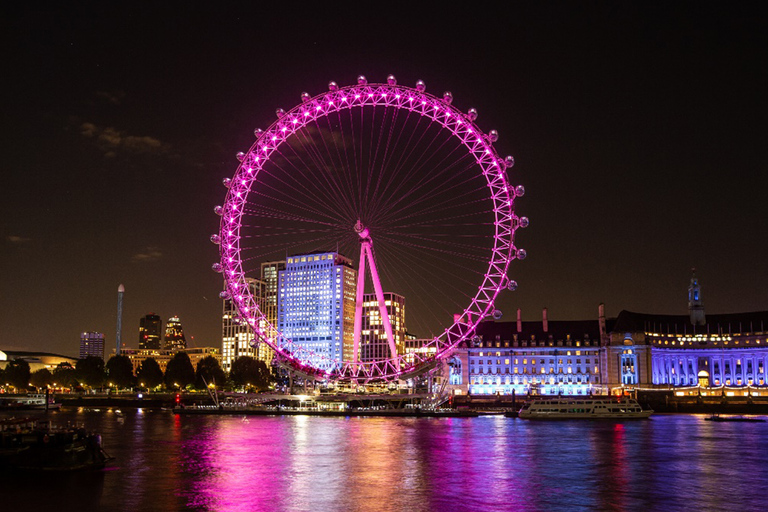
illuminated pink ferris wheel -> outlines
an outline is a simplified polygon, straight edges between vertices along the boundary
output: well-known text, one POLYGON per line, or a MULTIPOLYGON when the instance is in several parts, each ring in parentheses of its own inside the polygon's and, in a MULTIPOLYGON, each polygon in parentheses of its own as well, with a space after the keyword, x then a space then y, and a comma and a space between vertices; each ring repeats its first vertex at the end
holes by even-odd
MULTIPOLYGON (((233 178, 225 178, 226 202, 214 210, 221 216, 220 231, 210 239, 219 246, 220 260, 212 268, 224 276, 223 298, 231 298, 241 321, 251 327, 257 343, 265 343, 274 350, 276 361, 308 377, 320 380, 368 381, 406 379, 434 368, 462 343, 472 343, 479 320, 502 317, 494 302, 503 290, 516 290, 517 284, 508 274, 512 260, 525 258, 525 251, 514 246, 515 230, 528 226, 528 219, 514 214, 514 198, 524 195, 524 187, 510 184, 507 174, 515 160, 510 156, 501 158, 494 147, 499 133, 479 130, 475 108, 463 113, 452 105, 452 93, 446 92, 440 97, 428 93, 422 80, 413 87, 401 86, 391 74, 385 83, 370 84, 360 75, 356 85, 342 87, 331 81, 327 91, 313 96, 303 92, 300 104, 289 110, 277 109, 277 119, 268 128, 255 130, 256 139, 248 151, 237 154, 240 162, 233 178), (263 265, 295 256, 326 252, 347 255, 358 279, 339 297, 321 295, 315 288, 306 292, 327 301, 343 300, 351 307, 336 310, 335 323, 349 326, 343 334, 344 356, 330 356, 328 351, 288 333, 277 318, 277 289, 272 291, 273 303, 265 303, 263 290, 252 285, 263 277, 263 265), (364 346, 372 330, 365 317, 372 309, 377 322, 376 332, 386 349, 375 357, 365 356, 364 346), (387 292, 407 297, 407 316, 394 320, 388 312, 387 292), (395 330, 405 331, 406 322, 408 343, 398 338, 395 330)), ((298 307, 307 320, 315 313, 328 314, 317 301, 298 307)))

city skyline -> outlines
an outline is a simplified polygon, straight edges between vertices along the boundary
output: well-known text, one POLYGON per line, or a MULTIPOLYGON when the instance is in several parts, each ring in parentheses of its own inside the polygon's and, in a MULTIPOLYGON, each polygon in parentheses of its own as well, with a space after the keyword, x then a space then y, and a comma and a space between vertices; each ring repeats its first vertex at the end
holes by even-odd
POLYGON ((212 208, 224 200, 223 178, 232 176, 236 167, 235 153, 248 148, 253 128, 271 123, 276 108, 291 108, 305 89, 314 95, 327 89, 328 80, 351 85, 359 73, 382 82, 390 72, 408 86, 423 78, 432 94, 451 89, 460 108, 477 107, 480 127, 500 130, 499 149, 516 157, 511 181, 525 185, 527 194, 515 205, 518 213, 531 218, 531 227, 516 238, 530 257, 510 267, 519 291, 503 296, 498 306, 508 320, 519 306, 532 319, 545 305, 557 319, 592 318, 595 304, 605 303, 609 317, 623 309, 673 314, 684 312, 677 291, 688 283, 690 267, 697 267, 708 312, 765 311, 768 276, 761 270, 766 217, 759 214, 765 187, 766 43, 765 14, 754 3, 723 7, 715 4, 654 6, 629 4, 610 7, 595 5, 511 6, 464 12, 440 12, 421 5, 410 21, 383 12, 384 26, 400 25, 418 35, 418 41, 360 36, 368 29, 324 14, 316 22, 299 18, 296 39, 265 56, 257 49, 271 47, 283 29, 269 21, 297 15, 288 8, 240 9, 238 14, 257 21, 246 30, 227 30, 235 21, 226 10, 106 6, 88 8, 3 6, 2 21, 10 80, 3 86, 10 99, 3 134, 2 163, 6 170, 3 199, 0 347, 77 354, 79 332, 104 332, 107 348, 114 345, 116 323, 115 286, 126 285, 122 340, 131 346, 133 322, 148 311, 170 311, 182 318, 190 346, 221 345, 221 277, 209 270, 218 253, 206 239, 219 228, 212 208), (486 42, 464 47, 456 35, 482 28, 486 42), (181 38, 168 22, 200 29, 181 38), (265 62, 248 67, 257 54, 265 62), (367 42, 351 49, 348 40, 367 42))

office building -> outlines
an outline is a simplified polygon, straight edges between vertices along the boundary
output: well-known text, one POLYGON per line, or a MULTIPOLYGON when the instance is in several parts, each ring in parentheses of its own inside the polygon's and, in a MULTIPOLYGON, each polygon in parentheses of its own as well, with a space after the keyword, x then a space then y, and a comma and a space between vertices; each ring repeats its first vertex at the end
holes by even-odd
MULTIPOLYGON (((238 318, 237 312, 231 299, 223 299, 222 326, 222 367, 229 372, 233 361, 238 357, 249 356, 265 362, 269 366, 272 362, 275 352, 265 343, 257 342, 249 326, 238 318)), ((278 276, 280 271, 285 269, 285 261, 262 262, 260 279, 245 278, 256 303, 266 318, 260 323, 259 327, 270 339, 276 335, 277 313, 278 276)))
MULTIPOLYGON (((128 347, 123 347, 120 354, 128 357, 133 366, 135 375, 145 359, 152 358, 157 362, 161 370, 165 372, 168 364, 178 352, 177 350, 155 349, 135 349, 128 347)), ((189 357, 193 367, 196 369, 199 362, 206 357, 210 356, 215 357, 221 364, 221 353, 219 348, 215 347, 200 347, 183 350, 189 357)))
MULTIPOLYGON (((268 348, 263 343, 254 348, 252 344, 254 340, 254 335, 249 325, 241 319, 232 300, 228 298, 223 300, 222 327, 222 348, 221 352, 222 362, 222 368, 226 371, 230 371, 234 360, 239 357, 246 356, 258 358, 260 349, 268 348)), ((262 280, 250 278, 245 278, 246 283, 256 302, 259 306, 263 301, 265 286, 262 280)))
POLYGON ((164 343, 164 348, 167 350, 178 351, 185 350, 187 346, 182 325, 178 316, 169 318, 166 324, 164 343))
POLYGON ((139 336, 139 349, 161 349, 162 329, 162 321, 160 317, 154 313, 150 313, 140 319, 139 336))
MULTIPOLYGON (((261 326, 262 331, 270 338, 274 338, 277 333, 278 309, 277 304, 278 298, 279 272, 285 269, 286 262, 284 260, 261 263, 261 279, 263 283, 263 295, 259 306, 266 320, 261 326)), ((261 343, 258 348, 256 357, 261 360, 270 365, 274 356, 274 352, 266 343, 261 343)))
MULTIPOLYGON (((360 361, 371 361, 387 359, 391 358, 391 352, 382 320, 378 301, 375 294, 364 294, 363 310, 360 346, 360 361)), ((398 355, 406 354, 405 298, 401 295, 389 292, 383 293, 386 307, 398 355)))
POLYGON ((321 369, 328 370, 338 367, 339 363, 352 358, 354 325, 356 272, 350 259, 335 252, 326 252, 291 256, 287 258, 285 270, 280 270, 277 300, 278 328, 283 335, 297 344, 325 358, 325 363, 320 364, 321 369))
POLYGON ((104 354, 105 338, 103 333, 95 332, 82 332, 80 338, 80 343, 79 358, 83 359, 89 356, 92 356, 104 359, 104 354))

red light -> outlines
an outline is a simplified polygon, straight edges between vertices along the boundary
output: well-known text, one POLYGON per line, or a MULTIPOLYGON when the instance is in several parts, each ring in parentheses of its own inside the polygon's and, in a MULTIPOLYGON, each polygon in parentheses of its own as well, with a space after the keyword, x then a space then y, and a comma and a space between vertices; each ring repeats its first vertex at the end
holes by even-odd
POLYGON ((176 394, 175 397, 175 402, 178 406, 180 403, 180 394, 176 394))

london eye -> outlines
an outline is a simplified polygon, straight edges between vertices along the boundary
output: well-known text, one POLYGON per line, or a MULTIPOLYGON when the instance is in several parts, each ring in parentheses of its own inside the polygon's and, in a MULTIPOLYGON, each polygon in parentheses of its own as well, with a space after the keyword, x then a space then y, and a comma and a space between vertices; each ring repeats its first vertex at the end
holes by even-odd
MULTIPOLYGON (((328 84, 328 90, 315 95, 301 93, 300 103, 288 110, 279 109, 269 127, 255 130, 251 148, 236 155, 239 163, 233 177, 224 179, 227 190, 223 205, 214 210, 221 216, 219 232, 210 237, 219 247, 220 258, 212 267, 224 276, 223 298, 232 300, 240 320, 252 330, 256 341, 272 347, 277 362, 316 380, 369 382, 411 378, 436 366, 460 345, 472 343, 478 322, 502 316, 495 303, 500 293, 518 287, 510 274, 510 263, 527 255, 515 245, 515 230, 526 227, 529 219, 515 215, 515 200, 524 194, 523 186, 509 182, 514 157, 501 157, 494 146, 499 136, 495 130, 484 132, 477 126, 478 111, 455 108, 452 94, 431 95, 421 80, 412 87, 400 85, 391 74, 384 83, 370 83, 361 75, 353 85, 328 84), (320 312, 330 325, 343 323, 340 340, 303 326, 313 338, 301 336, 265 304, 263 294, 252 286, 267 262, 308 258, 313 265, 300 267, 347 287, 335 297, 314 289, 312 307, 297 305, 298 319, 320 312), (346 278, 324 273, 325 256, 354 270, 346 278), (390 306, 394 296, 405 297, 406 316, 394 318, 390 306), (382 350, 368 351, 373 327, 366 323, 366 314, 376 317, 375 332, 382 350), (336 350, 307 340, 327 340, 336 350)), ((278 284, 274 291, 283 303, 291 296, 285 284, 278 284)))

